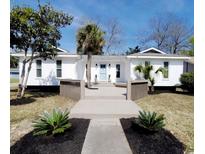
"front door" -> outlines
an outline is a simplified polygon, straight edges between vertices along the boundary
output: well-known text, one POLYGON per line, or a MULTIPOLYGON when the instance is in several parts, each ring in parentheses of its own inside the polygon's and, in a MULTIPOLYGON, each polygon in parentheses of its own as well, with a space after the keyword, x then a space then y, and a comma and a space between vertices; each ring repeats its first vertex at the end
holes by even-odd
POLYGON ((106 81, 107 79, 107 73, 106 68, 106 64, 100 64, 100 80, 102 81, 106 81))

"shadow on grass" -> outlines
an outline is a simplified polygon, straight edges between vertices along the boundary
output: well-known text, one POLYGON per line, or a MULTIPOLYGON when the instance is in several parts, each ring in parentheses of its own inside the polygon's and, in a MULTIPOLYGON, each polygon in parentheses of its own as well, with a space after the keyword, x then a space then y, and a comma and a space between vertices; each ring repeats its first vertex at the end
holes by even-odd
POLYGON ((194 96, 194 93, 192 93, 184 91, 185 92, 181 91, 177 91, 165 90, 155 90, 155 91, 151 93, 149 91, 148 94, 151 95, 157 95, 163 93, 168 93, 179 94, 191 96, 194 96))
POLYGON ((172 133, 167 130, 163 129, 161 131, 154 133, 147 133, 143 131, 139 130, 139 128, 133 128, 132 122, 134 119, 135 118, 130 118, 128 119, 120 119, 124 132, 128 141, 133 154, 145 153, 158 154, 183 154, 185 149, 185 148, 184 144, 177 139, 172 133))
POLYGON ((186 92, 180 91, 176 91, 173 93, 185 95, 194 96, 194 93, 192 92, 186 92))
POLYGON ((22 105, 29 104, 36 101, 37 100, 31 97, 23 97, 25 98, 21 98, 11 99, 10 101, 10 105, 14 105, 12 106, 18 105, 22 105))
POLYGON ((37 98, 44 97, 49 97, 59 95, 58 93, 50 92, 46 92, 32 91, 28 91, 25 93, 25 97, 21 98, 17 98, 16 96, 17 92, 17 90, 14 90, 10 92, 14 92, 16 93, 12 95, 15 95, 15 98, 12 98, 10 101, 10 105, 22 105, 29 104, 35 102, 37 98))
POLYGON ((33 131, 29 133, 24 136, 12 146, 10 148, 11 154, 35 154, 50 153, 54 154, 65 153, 77 154, 81 153, 82 148, 85 138, 90 120, 86 119, 77 119, 73 118, 75 119, 70 119, 71 124, 72 122, 72 127, 63 134, 54 136, 34 136, 32 135, 33 131))

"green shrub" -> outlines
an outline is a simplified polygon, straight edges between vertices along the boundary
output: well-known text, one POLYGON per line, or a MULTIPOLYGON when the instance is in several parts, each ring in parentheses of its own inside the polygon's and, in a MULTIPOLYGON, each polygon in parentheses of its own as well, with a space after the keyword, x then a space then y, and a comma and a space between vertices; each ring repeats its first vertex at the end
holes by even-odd
POLYGON ((142 111, 144 112, 139 111, 139 117, 134 120, 133 123, 135 125, 149 132, 153 132, 161 130, 165 125, 164 121, 165 119, 164 115, 162 114, 158 116, 157 117, 157 113, 153 112, 154 113, 148 112, 142 111))
POLYGON ((69 113, 66 109, 64 112, 59 109, 53 109, 53 112, 49 113, 46 111, 41 115, 39 120, 33 122, 34 124, 33 123, 34 130, 33 135, 48 135, 53 134, 51 135, 62 133, 66 130, 71 127, 71 123, 69 121, 69 113))
POLYGON ((188 90, 189 92, 193 92, 194 90, 194 73, 192 72, 187 72, 189 73, 185 73, 181 75, 180 79, 181 85, 182 83, 182 88, 188 90))

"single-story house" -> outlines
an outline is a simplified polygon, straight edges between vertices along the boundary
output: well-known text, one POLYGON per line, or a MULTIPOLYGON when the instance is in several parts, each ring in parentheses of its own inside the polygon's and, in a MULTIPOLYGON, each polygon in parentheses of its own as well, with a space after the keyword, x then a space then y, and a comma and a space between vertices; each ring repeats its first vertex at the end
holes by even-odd
MULTIPOLYGON (((121 56, 117 55, 113 56, 103 55, 93 55, 91 65, 91 82, 107 82, 116 83, 120 82, 125 83, 129 80, 133 80, 142 79, 142 75, 134 71, 134 67, 141 64, 144 65, 152 64, 154 69, 151 73, 155 80, 155 86, 174 86, 180 83, 179 79, 181 74, 183 73, 183 65, 184 61, 190 59, 190 57, 180 55, 172 54, 168 54, 162 51, 155 48, 150 48, 140 52, 125 56, 121 56), (154 73, 159 67, 163 67, 167 69, 167 74, 165 76, 160 73, 156 74, 154 73)), ((61 79, 71 79, 86 80, 86 70, 87 56, 85 55, 70 54, 64 50, 60 50, 54 60, 46 59, 48 60, 37 59, 33 62, 27 84, 29 86, 58 86, 61 79)), ((22 62, 24 57, 24 53, 17 53, 12 55, 19 57, 19 71, 21 74, 22 66, 22 62)))

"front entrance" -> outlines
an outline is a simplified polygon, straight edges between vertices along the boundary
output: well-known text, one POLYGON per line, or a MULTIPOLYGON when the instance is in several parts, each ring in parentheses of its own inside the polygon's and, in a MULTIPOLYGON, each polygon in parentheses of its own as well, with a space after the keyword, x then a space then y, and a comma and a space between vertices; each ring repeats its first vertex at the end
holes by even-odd
POLYGON ((100 78, 98 78, 102 81, 107 81, 107 75, 106 64, 100 64, 100 78))

